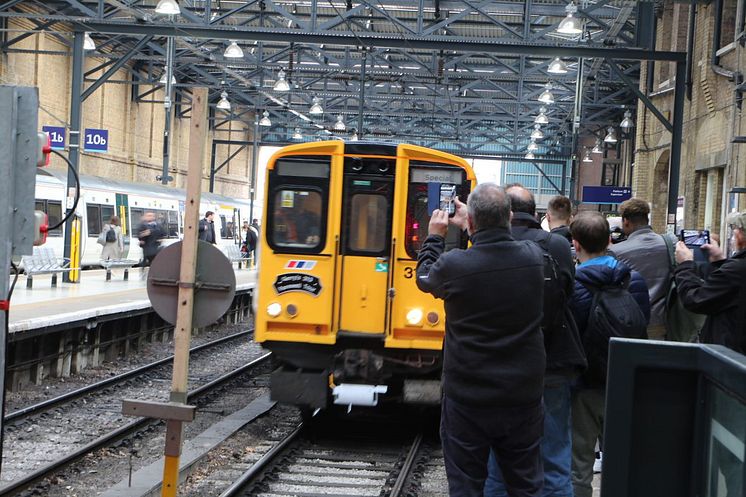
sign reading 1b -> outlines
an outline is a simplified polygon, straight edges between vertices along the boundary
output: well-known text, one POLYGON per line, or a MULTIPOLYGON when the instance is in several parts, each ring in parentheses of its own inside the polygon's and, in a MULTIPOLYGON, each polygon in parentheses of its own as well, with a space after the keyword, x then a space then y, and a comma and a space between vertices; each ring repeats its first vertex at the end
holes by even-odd
POLYGON ((86 128, 84 132, 83 150, 87 152, 95 152, 104 153, 108 152, 108 130, 98 129, 92 129, 86 128))

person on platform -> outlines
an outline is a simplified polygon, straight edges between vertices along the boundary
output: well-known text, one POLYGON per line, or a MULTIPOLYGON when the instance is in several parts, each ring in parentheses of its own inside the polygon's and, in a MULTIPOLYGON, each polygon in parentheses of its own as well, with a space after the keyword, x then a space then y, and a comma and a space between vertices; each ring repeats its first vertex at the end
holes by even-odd
POLYGON ((558 195, 551 198, 548 203, 546 215, 549 228, 551 233, 555 233, 567 239, 569 243, 572 243, 572 238, 569 230, 569 226, 572 216, 572 203, 568 197, 562 195, 558 195))
POLYGON ((143 256, 142 267, 149 267, 161 248, 160 241, 166 235, 157 221, 154 213, 150 211, 143 213, 142 218, 137 230, 140 247, 142 248, 143 256))
POLYGON ((214 211, 206 211, 204 218, 199 221, 199 230, 198 234, 199 240, 205 241, 214 245, 216 244, 216 238, 214 226, 214 211))
POLYGON ((482 183, 470 194, 466 206, 456 199, 456 212, 450 223, 469 232, 472 244, 467 250, 454 249, 444 253, 449 220, 448 211, 435 210, 429 223, 428 235, 418 255, 417 270, 417 287, 444 300, 446 312, 443 369, 443 395, 441 407, 441 436, 450 497, 482 497, 490 450, 494 451, 510 496, 540 497, 544 479, 540 445, 544 420, 542 398, 546 357, 541 329, 544 285, 544 262, 541 250, 534 242, 515 240, 510 234, 511 201, 502 187, 492 183, 482 183))
POLYGON ((101 260, 112 260, 121 259, 124 251, 124 241, 118 216, 112 216, 109 221, 109 223, 104 225, 101 236, 98 238, 103 239, 104 243, 102 249, 101 260))

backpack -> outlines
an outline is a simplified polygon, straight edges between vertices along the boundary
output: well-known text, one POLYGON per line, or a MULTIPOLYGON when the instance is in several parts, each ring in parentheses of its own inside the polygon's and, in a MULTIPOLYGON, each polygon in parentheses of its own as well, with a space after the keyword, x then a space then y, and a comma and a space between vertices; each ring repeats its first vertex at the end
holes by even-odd
POLYGON ((541 247, 543 253, 544 267, 544 316, 542 322, 542 328, 545 330, 555 330, 564 325, 564 311, 567 305, 567 300, 566 295, 559 278, 560 273, 559 264, 549 251, 549 241, 552 235, 542 230, 538 230, 541 236, 534 241, 541 247))
POLYGON ((686 309, 678 296, 677 288, 674 273, 675 266, 674 245, 671 239, 667 236, 661 235, 665 242, 667 247, 669 256, 670 272, 668 290, 666 295, 665 306, 666 339, 671 341, 686 342, 691 342, 696 341, 699 333, 703 326, 707 315, 694 313, 686 309))
POLYGON ((583 345, 586 352, 588 362, 587 379, 594 384, 605 385, 608 365, 608 351, 610 338, 631 338, 640 339, 647 338, 647 322, 644 314, 628 289, 631 277, 629 274, 620 285, 597 287, 585 286, 594 295, 583 340, 583 345))
POLYGON ((116 233, 113 227, 109 227, 108 231, 106 231, 105 241, 108 243, 116 242, 117 238, 116 233))

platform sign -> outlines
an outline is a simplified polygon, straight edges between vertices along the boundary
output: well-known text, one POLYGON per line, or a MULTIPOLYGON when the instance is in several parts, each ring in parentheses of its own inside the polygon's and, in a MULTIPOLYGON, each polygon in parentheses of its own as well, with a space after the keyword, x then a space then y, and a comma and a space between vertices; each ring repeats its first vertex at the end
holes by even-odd
POLYGON ((612 204, 617 204, 622 202, 631 198, 631 188, 627 187, 613 186, 584 186, 583 191, 582 202, 587 203, 612 204))
POLYGON ((64 150, 65 147, 66 131, 65 127, 49 126, 43 126, 42 131, 48 134, 50 138, 51 146, 52 150, 64 150))
POLYGON ((86 128, 84 131, 84 140, 83 144, 84 146, 83 151, 89 152, 108 153, 108 130, 100 129, 92 129, 86 128))

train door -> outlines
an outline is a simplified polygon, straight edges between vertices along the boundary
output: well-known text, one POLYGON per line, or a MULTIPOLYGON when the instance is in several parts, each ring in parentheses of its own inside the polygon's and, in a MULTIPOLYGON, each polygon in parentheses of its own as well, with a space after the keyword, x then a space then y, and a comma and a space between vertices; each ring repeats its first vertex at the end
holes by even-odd
POLYGON ((346 157, 344 167, 343 204, 342 215, 342 240, 340 250, 340 284, 339 331, 385 335, 388 321, 387 307, 392 215, 392 202, 394 191, 395 158, 368 158, 346 157))

